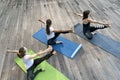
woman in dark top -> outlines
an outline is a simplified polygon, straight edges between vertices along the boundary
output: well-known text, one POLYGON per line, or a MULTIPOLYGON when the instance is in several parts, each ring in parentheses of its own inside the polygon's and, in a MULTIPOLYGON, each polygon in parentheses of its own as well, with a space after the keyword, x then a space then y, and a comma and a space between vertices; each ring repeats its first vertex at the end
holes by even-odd
POLYGON ((93 37, 93 36, 92 32, 96 31, 98 29, 102 29, 110 27, 110 23, 106 22, 108 23, 105 23, 98 21, 88 18, 90 13, 90 11, 89 10, 85 10, 83 13, 83 14, 74 13, 77 15, 82 17, 83 24, 82 22, 83 26, 83 33, 86 37, 88 39, 92 39, 93 37), (103 25, 99 27, 91 26, 90 26, 90 23, 96 23, 101 25, 103 25))

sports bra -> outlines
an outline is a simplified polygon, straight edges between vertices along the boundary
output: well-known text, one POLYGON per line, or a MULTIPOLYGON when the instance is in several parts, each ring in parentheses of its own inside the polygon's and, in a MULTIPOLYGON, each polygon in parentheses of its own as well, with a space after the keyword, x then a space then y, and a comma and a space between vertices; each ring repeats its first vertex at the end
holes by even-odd
POLYGON ((90 31, 90 22, 89 22, 86 24, 83 23, 83 32, 86 33, 84 32, 90 31))

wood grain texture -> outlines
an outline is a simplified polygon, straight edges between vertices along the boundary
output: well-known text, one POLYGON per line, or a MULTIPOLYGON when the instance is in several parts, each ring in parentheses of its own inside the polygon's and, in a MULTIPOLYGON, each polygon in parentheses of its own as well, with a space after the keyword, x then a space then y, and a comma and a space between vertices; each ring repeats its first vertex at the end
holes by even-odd
MULTIPOLYGON (((41 49, 46 49, 46 46, 33 38, 32 35, 33 34, 39 30, 44 25, 39 22, 38 21, 39 18, 43 18, 44 20, 48 18, 52 19, 53 23, 52 26, 57 29, 69 29, 79 22, 81 23, 81 18, 73 14, 73 12, 77 12, 82 13, 83 10, 85 10, 89 9, 91 12, 91 17, 95 19, 100 21, 104 21, 109 19, 112 23, 112 27, 109 29, 99 30, 97 31, 108 36, 115 40, 120 41, 120 33, 119 35, 120 27, 120 0, 0 0, 0 52, 0 80, 26 80, 26 76, 23 71, 21 71, 19 67, 15 64, 14 59, 16 56, 16 54, 7 54, 6 52, 7 48, 12 49, 18 49, 22 46, 24 46, 35 51, 36 52, 40 50, 41 49)), ((77 43, 82 43, 83 47, 74 58, 75 59, 69 59, 66 57, 58 53, 58 55, 54 56, 48 60, 48 62, 60 71, 71 80, 120 80, 120 60, 109 53, 106 52, 98 47, 93 45, 81 38, 74 34, 69 34, 61 35, 77 43)))

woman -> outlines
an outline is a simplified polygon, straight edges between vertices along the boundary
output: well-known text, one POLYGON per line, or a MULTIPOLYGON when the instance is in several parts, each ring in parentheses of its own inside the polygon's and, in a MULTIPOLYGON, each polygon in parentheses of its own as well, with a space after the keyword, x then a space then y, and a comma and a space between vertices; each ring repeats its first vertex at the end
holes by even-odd
POLYGON ((17 53, 17 56, 22 59, 24 63, 27 70, 27 80, 34 80, 35 76, 40 72, 44 70, 41 69, 37 70, 34 74, 34 70, 36 67, 38 65, 43 61, 50 58, 53 54, 55 54, 55 52, 53 52, 52 48, 53 47, 49 46, 48 47, 46 50, 38 52, 38 53, 30 55, 31 54, 28 54, 27 48, 23 47, 22 47, 18 50, 7 50, 8 53, 17 53), (51 52, 43 57, 35 59, 32 58, 34 58, 41 55, 41 54, 48 53, 49 52, 51 52))
POLYGON ((96 31, 98 29, 102 29, 110 27, 110 24, 109 23, 105 23, 91 19, 89 17, 90 11, 89 10, 85 10, 83 13, 83 15, 81 14, 75 13, 75 14, 84 18, 82 18, 83 24, 83 33, 88 39, 92 39, 93 35, 92 32, 96 31), (90 26, 90 23, 96 23, 102 25, 104 25, 100 27, 90 26))
MULTIPOLYGON (((48 43, 47 41, 48 45, 51 45, 63 43, 60 41, 56 41, 56 39, 62 32, 64 34, 69 33, 73 33, 73 30, 72 29, 66 30, 56 30, 50 25, 52 25, 52 21, 49 19, 47 19, 46 22, 46 31, 47 37, 48 43)), ((45 22, 41 20, 38 20, 41 22, 45 24, 45 22)))

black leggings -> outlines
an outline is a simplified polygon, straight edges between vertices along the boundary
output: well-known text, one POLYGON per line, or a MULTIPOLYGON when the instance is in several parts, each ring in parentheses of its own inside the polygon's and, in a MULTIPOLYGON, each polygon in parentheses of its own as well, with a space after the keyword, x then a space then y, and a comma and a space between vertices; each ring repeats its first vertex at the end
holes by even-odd
POLYGON ((35 72, 34 71, 34 70, 38 64, 39 65, 42 61, 49 59, 53 54, 51 53, 55 50, 52 50, 50 53, 41 58, 36 59, 35 58, 34 63, 27 71, 27 80, 34 80, 35 76, 40 72, 43 71, 41 69, 35 72))
POLYGON ((84 34, 86 37, 86 38, 91 40, 93 38, 93 34, 90 32, 93 32, 99 29, 103 29, 108 27, 104 25, 105 26, 100 27, 96 27, 92 26, 91 25, 90 30, 86 30, 84 33, 84 34))
POLYGON ((49 45, 53 45, 56 44, 55 38, 56 39, 61 33, 65 34, 70 32, 68 31, 64 31, 60 32, 56 32, 54 37, 48 40, 47 44, 49 45))

